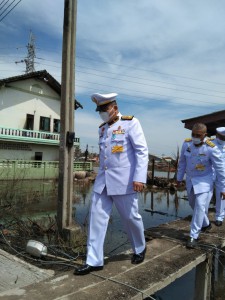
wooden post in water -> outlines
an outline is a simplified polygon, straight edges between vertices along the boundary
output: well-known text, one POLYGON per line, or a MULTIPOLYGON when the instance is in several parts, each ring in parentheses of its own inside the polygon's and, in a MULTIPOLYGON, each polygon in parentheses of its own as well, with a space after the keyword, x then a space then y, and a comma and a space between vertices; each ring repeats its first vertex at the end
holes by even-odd
POLYGON ((155 164, 155 160, 156 159, 152 158, 152 184, 154 181, 154 172, 155 164))
POLYGON ((168 162, 168 168, 167 181, 169 184, 170 174, 171 167, 171 163, 169 160, 168 162))
POLYGON ((195 289, 194 300, 210 300, 211 280, 212 259, 213 254, 211 253, 209 253, 207 259, 201 263, 197 265, 196 269, 195 280, 195 289))

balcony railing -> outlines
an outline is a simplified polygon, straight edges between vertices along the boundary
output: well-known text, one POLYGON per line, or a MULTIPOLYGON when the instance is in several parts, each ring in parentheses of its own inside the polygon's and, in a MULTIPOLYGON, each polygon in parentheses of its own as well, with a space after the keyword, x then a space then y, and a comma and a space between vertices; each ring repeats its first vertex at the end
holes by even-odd
MULTIPOLYGON (((0 139, 9 140, 25 141, 35 143, 55 144, 59 144, 60 137, 60 133, 45 132, 32 130, 20 129, 16 128, 12 128, 0 126, 0 139)), ((80 140, 79 138, 75 138, 74 143, 74 145, 79 145, 80 140)))

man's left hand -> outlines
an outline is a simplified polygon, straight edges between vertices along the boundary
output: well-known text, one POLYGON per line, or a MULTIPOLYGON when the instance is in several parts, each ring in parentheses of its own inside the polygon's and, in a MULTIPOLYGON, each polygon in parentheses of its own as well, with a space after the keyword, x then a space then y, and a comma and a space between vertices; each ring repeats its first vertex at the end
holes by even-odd
POLYGON ((223 200, 225 200, 225 192, 221 192, 222 201, 223 200))
POLYGON ((133 182, 133 187, 134 191, 138 192, 142 192, 144 188, 144 184, 140 182, 133 182))

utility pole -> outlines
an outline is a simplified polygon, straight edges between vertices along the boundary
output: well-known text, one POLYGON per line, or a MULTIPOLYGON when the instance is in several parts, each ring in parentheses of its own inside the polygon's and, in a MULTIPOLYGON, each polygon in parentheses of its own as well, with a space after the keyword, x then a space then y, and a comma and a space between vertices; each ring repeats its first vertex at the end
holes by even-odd
POLYGON ((75 48, 76 26, 77 0, 64 0, 64 14, 63 37, 62 62, 61 98, 60 129, 59 165, 58 199, 57 216, 58 227, 59 231, 67 240, 71 238, 71 233, 74 228, 72 228, 72 209, 73 187, 73 171, 74 149, 74 106, 75 84, 75 48))

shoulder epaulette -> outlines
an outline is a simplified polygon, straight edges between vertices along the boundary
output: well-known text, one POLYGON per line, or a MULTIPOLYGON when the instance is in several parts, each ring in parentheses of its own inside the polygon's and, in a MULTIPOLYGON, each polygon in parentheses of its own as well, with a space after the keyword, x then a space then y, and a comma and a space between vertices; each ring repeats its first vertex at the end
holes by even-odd
POLYGON ((212 148, 216 146, 213 142, 208 139, 208 140, 205 141, 205 142, 208 146, 212 147, 212 148))
POLYGON ((100 128, 107 123, 105 122, 103 123, 98 127, 100 128))
POLYGON ((191 142, 193 140, 191 138, 187 138, 186 137, 185 142, 191 142))
POLYGON ((123 116, 122 115, 121 120, 129 120, 129 121, 133 119, 134 116, 123 116))

